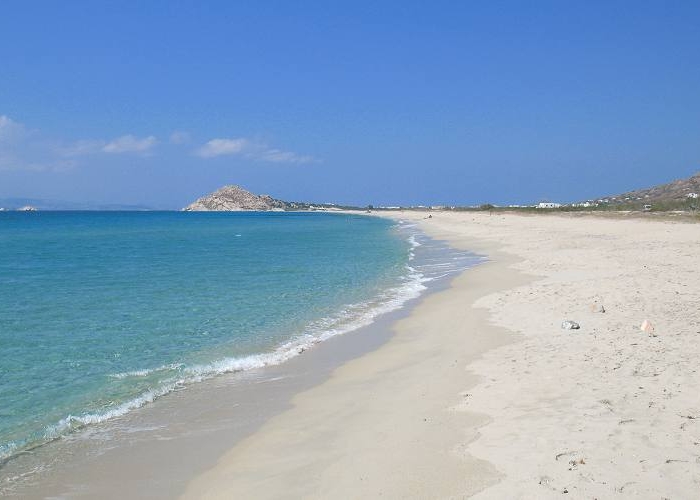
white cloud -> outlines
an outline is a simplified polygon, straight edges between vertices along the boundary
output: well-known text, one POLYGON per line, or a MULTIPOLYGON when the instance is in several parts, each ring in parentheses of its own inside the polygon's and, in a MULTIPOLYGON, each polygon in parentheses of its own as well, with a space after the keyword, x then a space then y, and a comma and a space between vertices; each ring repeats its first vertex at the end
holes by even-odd
POLYGON ((158 144, 158 140, 153 136, 149 136, 141 139, 129 134, 114 139, 110 141, 100 140, 79 140, 67 145, 62 145, 55 148, 56 152, 61 156, 66 157, 75 157, 105 153, 111 154, 132 153, 147 154, 154 146, 158 144))
POLYGON ((29 130, 22 124, 5 115, 0 115, 0 170, 51 171, 66 171, 80 166, 79 158, 90 155, 128 153, 147 155, 158 142, 154 136, 139 138, 129 134, 108 141, 100 139, 90 140, 80 140, 70 143, 46 138, 40 131, 29 130))
POLYGON ((124 135, 113 140, 105 144, 100 150, 106 153, 146 153, 155 146, 158 142, 154 136, 150 136, 140 139, 132 135, 124 135))
POLYGON ((203 158, 210 158, 225 155, 233 155, 242 153, 251 143, 245 138, 221 139, 217 138, 211 140, 206 143, 195 152, 195 154, 203 158))
MULTIPOLYGON (((78 167, 84 162, 80 158, 96 155, 136 154, 142 156, 148 156, 159 143, 155 136, 138 137, 129 133, 111 140, 99 139, 85 139, 69 142, 45 137, 40 131, 27 129, 24 125, 5 115, 0 115, 0 170, 63 171, 78 167)), ((214 138, 193 151, 194 155, 207 159, 223 156, 237 156, 253 161, 283 164, 305 164, 319 162, 314 157, 271 147, 259 140, 242 137, 214 138)), ((189 132, 176 130, 169 136, 169 144, 180 145, 190 143, 191 139, 189 132)))
POLYGON ((185 144, 190 142, 191 138, 189 133, 184 131, 174 131, 170 136, 170 143, 179 145, 181 144, 185 144))
POLYGON ((317 162, 317 160, 311 156, 307 155, 302 155, 292 152, 269 147, 263 143, 258 142, 245 138, 217 138, 209 141, 195 151, 195 154, 203 158, 210 158, 228 155, 238 155, 258 161, 278 163, 293 163, 300 164, 317 162))
POLYGON ((80 140, 65 146, 60 146, 56 148, 57 153, 62 156, 69 157, 83 156, 100 152, 105 145, 105 141, 97 140, 80 140))
POLYGON ((254 158, 259 160, 280 163, 295 163, 299 164, 312 163, 317 161, 312 156, 306 155, 300 155, 293 152, 283 151, 276 149, 264 149, 251 156, 254 158))

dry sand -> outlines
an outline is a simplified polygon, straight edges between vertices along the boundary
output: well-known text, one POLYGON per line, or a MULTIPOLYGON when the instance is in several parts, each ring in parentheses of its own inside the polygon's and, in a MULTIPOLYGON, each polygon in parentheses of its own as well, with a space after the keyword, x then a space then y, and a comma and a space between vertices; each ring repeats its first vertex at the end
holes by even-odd
POLYGON ((432 294, 395 326, 395 336, 384 346, 337 369, 329 380, 293 398, 294 407, 268 421, 261 429, 221 457, 216 466, 190 483, 185 498, 467 498, 549 498, 566 493, 576 498, 700 498, 700 224, 558 216, 489 215, 485 213, 436 213, 427 221, 423 214, 407 213, 400 217, 418 219, 426 232, 453 245, 486 253, 492 261, 459 275, 448 290, 432 294), (569 318, 581 324, 580 330, 562 330, 560 324, 569 318), (654 325, 653 333, 639 331, 644 319, 654 325), (602 304, 605 313, 593 311, 602 304))

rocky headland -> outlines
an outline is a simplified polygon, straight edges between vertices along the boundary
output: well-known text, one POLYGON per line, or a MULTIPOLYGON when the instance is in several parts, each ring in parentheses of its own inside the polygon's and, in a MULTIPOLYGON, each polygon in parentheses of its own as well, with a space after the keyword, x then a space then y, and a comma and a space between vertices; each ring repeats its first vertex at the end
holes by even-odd
POLYGON ((293 208, 292 204, 284 201, 273 198, 268 195, 257 195, 246 190, 236 185, 227 185, 208 195, 201 197, 183 209, 185 211, 281 211, 293 208))

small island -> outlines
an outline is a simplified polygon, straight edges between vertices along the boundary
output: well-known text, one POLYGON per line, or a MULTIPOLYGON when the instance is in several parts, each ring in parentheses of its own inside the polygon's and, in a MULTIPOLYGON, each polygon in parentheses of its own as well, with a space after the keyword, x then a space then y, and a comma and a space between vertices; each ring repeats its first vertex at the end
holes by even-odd
POLYGON ((253 211, 261 212, 268 211, 324 211, 359 210, 359 207, 339 205, 328 203, 289 202, 274 198, 268 195, 257 195, 237 185, 227 185, 210 194, 201 197, 189 205, 182 209, 182 211, 223 211, 230 212, 253 211))
POLYGON ((283 211, 289 208, 290 204, 281 200, 275 199, 268 195, 256 195, 236 185, 227 185, 208 195, 201 197, 183 209, 183 211, 283 211))

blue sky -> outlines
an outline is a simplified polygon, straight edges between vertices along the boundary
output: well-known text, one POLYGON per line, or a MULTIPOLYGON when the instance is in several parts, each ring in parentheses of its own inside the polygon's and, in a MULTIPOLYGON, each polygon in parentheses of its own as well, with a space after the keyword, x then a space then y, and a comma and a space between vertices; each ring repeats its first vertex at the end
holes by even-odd
POLYGON ((700 169, 700 2, 498 2, 139 2, 38 2, 7 0, 0 5, 0 197, 29 197, 178 208, 224 184, 234 183, 284 199, 364 204, 461 204, 575 200, 628 190, 691 175, 700 169))

